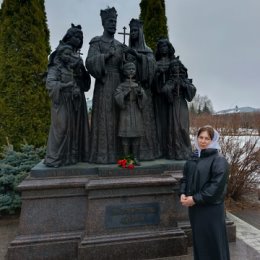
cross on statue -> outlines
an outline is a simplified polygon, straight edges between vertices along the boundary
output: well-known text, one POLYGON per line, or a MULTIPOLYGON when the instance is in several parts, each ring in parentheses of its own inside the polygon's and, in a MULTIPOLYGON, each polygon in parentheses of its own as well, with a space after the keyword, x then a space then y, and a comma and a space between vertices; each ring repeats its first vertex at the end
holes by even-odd
POLYGON ((125 39, 126 35, 130 35, 130 34, 126 32, 126 28, 127 29, 124 25, 123 30, 123 32, 118 32, 118 34, 122 34, 123 36, 123 44, 125 44, 125 39))

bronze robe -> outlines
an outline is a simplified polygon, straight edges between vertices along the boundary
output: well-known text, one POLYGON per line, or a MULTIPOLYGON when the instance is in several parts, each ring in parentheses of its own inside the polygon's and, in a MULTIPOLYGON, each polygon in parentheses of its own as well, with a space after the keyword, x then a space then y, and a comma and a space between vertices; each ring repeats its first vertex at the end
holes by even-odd
POLYGON ((123 52, 122 44, 114 39, 111 41, 105 41, 103 36, 96 36, 90 42, 90 46, 86 62, 86 66, 91 75, 96 79, 95 84, 93 99, 91 129, 91 140, 90 157, 89 161, 93 163, 98 163, 102 164, 113 163, 117 162, 118 146, 117 134, 118 132, 118 109, 115 104, 114 95, 115 90, 121 82, 120 72, 121 72, 123 52), (109 48, 113 48, 116 50, 116 54, 105 62, 105 54, 109 52, 109 48))
POLYGON ((44 162, 47 166, 56 167, 73 164, 82 161, 88 161, 89 153, 89 134, 90 136, 86 101, 84 91, 89 91, 91 80, 87 71, 83 70, 81 75, 74 78, 72 70, 58 65, 54 65, 48 68, 48 72, 46 84, 52 102, 51 109, 51 123, 48 140, 46 156, 44 162), (62 84, 70 81, 74 81, 75 87, 79 88, 80 92, 77 97, 73 96, 73 92, 72 89, 62 88, 62 84))
POLYGON ((167 97, 168 101, 168 116, 167 139, 167 147, 166 156, 168 159, 185 160, 189 158, 191 153, 191 144, 189 134, 189 112, 187 102, 192 100, 196 93, 196 89, 189 79, 179 79, 175 80, 170 79, 166 83, 162 90, 167 97))
POLYGON ((121 137, 139 137, 144 136, 144 125, 143 120, 142 111, 145 105, 146 100, 146 96, 144 91, 136 82, 131 82, 131 87, 129 81, 121 83, 118 87, 115 92, 115 98, 116 102, 120 109, 119 123, 118 136, 121 137))

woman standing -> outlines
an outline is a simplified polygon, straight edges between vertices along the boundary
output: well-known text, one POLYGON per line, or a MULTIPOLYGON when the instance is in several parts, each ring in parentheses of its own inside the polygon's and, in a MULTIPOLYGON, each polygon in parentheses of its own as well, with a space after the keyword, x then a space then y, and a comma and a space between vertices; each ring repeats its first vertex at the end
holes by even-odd
POLYGON ((182 205, 189 208, 189 216, 192 230, 193 240, 194 260, 228 260, 230 259, 227 235, 226 230, 225 220, 224 199, 227 185, 228 173, 228 164, 226 159, 218 153, 218 149, 220 149, 218 142, 219 135, 217 131, 210 126, 205 126, 200 128, 197 135, 196 144, 197 151, 198 156, 186 162, 184 167, 183 178, 181 179, 180 198, 182 205))

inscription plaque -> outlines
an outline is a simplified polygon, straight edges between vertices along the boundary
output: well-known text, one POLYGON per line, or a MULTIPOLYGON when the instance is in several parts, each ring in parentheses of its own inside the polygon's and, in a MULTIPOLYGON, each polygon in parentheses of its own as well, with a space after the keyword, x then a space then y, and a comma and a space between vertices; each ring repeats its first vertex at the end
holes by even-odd
POLYGON ((160 208, 159 203, 141 203, 143 204, 139 204, 117 205, 118 206, 111 205, 106 207, 105 220, 105 224, 106 228, 114 228, 131 227, 135 226, 154 225, 158 225, 160 221, 160 208))

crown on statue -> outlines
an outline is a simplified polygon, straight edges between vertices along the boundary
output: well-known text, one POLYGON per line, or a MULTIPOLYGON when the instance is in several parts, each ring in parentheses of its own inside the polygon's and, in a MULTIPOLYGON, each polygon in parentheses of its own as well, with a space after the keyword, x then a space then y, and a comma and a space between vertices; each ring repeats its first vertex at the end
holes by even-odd
POLYGON ((114 7, 110 8, 108 7, 107 9, 103 10, 100 11, 100 15, 103 22, 104 21, 109 18, 115 18, 116 20, 117 16, 117 12, 115 8, 114 7))
POLYGON ((71 27, 67 30, 67 34, 70 35, 72 35, 76 33, 77 32, 81 34, 83 34, 81 25, 75 25, 72 23, 71 22, 71 27))
POLYGON ((143 24, 141 20, 137 19, 131 19, 130 23, 129 24, 130 27, 138 27, 139 28, 143 26, 143 24))

